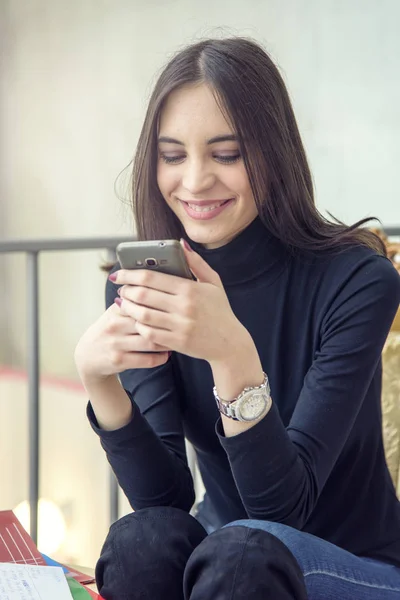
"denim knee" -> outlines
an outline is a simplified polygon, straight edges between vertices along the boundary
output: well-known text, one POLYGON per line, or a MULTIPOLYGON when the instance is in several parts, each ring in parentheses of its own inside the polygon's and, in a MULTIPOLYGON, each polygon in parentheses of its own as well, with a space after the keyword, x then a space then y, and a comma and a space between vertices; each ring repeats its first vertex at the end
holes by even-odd
POLYGON ((223 527, 242 526, 255 529, 259 529, 267 532, 274 536, 280 540, 284 543, 289 540, 293 540, 293 533, 296 538, 299 532, 292 527, 282 524, 278 522, 270 521, 264 521, 252 519, 242 519, 229 523, 223 527))
POLYGON ((148 598, 152 600, 166 599, 175 600, 183 600, 182 582, 184 570, 188 559, 194 549, 208 534, 196 519, 184 511, 170 507, 155 507, 137 511, 122 518, 112 525, 102 549, 100 558, 96 566, 96 580, 101 596, 106 600, 132 600, 148 598))
POLYGON ((265 600, 271 598, 275 600, 307 600, 307 595, 303 575, 295 558, 282 542, 268 532, 232 524, 212 533, 198 545, 189 558, 184 573, 184 598, 192 600, 203 600, 207 598, 229 598, 233 600, 265 600))
POLYGON ((225 527, 230 527, 241 526, 253 529, 261 530, 268 533, 284 544, 288 550, 292 553, 295 558, 304 572, 302 557, 304 556, 305 546, 308 546, 308 542, 304 533, 290 526, 278 522, 250 519, 244 519, 242 520, 238 520, 225 525, 225 527))
POLYGON ((274 537, 276 541, 284 545, 296 560, 303 575, 309 598, 375 598, 387 599, 400 597, 400 570, 390 564, 368 558, 364 558, 321 538, 286 525, 274 522, 258 520, 240 520, 227 524, 225 528, 234 530, 242 527, 251 531, 260 531, 274 537))

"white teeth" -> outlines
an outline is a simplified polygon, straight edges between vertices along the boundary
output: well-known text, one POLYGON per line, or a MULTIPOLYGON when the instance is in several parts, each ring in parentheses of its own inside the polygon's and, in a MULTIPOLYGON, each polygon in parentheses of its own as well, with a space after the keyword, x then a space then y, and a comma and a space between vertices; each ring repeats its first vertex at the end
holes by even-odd
POLYGON ((225 201, 222 202, 214 205, 209 205, 204 207, 197 205, 195 205, 188 203, 188 206, 193 210, 197 212, 208 212, 217 208, 218 207, 220 207, 225 201))

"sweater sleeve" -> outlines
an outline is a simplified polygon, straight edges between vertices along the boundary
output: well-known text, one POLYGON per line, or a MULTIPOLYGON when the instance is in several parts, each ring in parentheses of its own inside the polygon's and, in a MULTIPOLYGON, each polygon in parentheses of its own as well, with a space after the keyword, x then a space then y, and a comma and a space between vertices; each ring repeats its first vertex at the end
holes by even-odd
POLYGON ((285 430, 275 404, 264 419, 247 431, 229 438, 224 437, 221 421, 217 421, 216 432, 227 454, 236 484, 249 518, 269 520, 284 523, 301 530, 311 514, 353 427, 381 357, 381 352, 400 301, 400 277, 386 258, 373 255, 344 275, 342 285, 337 287, 327 306, 320 333, 320 344, 306 377, 289 425, 285 430), (264 459, 260 469, 260 456, 264 459))
MULTIPOLYGON (((133 405, 133 417, 127 425, 115 431, 106 431, 99 428, 92 406, 89 401, 87 414, 92 427, 99 436, 109 462, 121 486, 134 510, 154 506, 173 506, 187 511, 191 509, 195 498, 193 480, 188 466, 183 428, 180 415, 180 403, 173 370, 173 361, 171 357, 165 365, 150 369, 134 369, 123 372, 120 376, 121 382, 133 405)), ((110 307, 116 296, 117 286, 108 281, 106 288, 106 305, 110 307)))

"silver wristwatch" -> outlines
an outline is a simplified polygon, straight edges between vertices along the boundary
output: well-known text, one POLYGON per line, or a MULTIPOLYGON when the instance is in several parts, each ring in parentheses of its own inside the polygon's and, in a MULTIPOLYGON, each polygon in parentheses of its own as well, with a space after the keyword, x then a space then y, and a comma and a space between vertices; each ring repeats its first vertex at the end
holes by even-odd
POLYGON ((252 387, 247 387, 240 393, 238 397, 231 401, 225 401, 220 398, 215 387, 213 389, 214 396, 219 410, 222 414, 234 420, 245 422, 254 421, 258 420, 269 410, 272 403, 268 378, 264 372, 264 381, 260 386, 252 387))

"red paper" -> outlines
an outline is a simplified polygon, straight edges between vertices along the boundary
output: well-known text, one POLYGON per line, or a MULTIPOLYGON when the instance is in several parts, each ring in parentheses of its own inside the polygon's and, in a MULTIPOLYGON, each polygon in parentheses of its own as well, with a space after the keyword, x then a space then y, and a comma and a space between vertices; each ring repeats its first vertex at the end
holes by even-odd
POLYGON ((0 562, 13 563, 21 563, 37 565, 46 565, 46 562, 36 547, 33 541, 22 526, 12 511, 0 511, 0 562))
MULTIPOLYGON (((47 564, 31 538, 18 520, 12 510, 0 511, 0 562, 36 565, 41 565, 45 566, 47 564)), ((91 577, 77 571, 74 571, 69 574, 80 583, 91 581, 91 577)), ((84 586, 93 599, 98 600, 102 600, 101 596, 84 586)))

